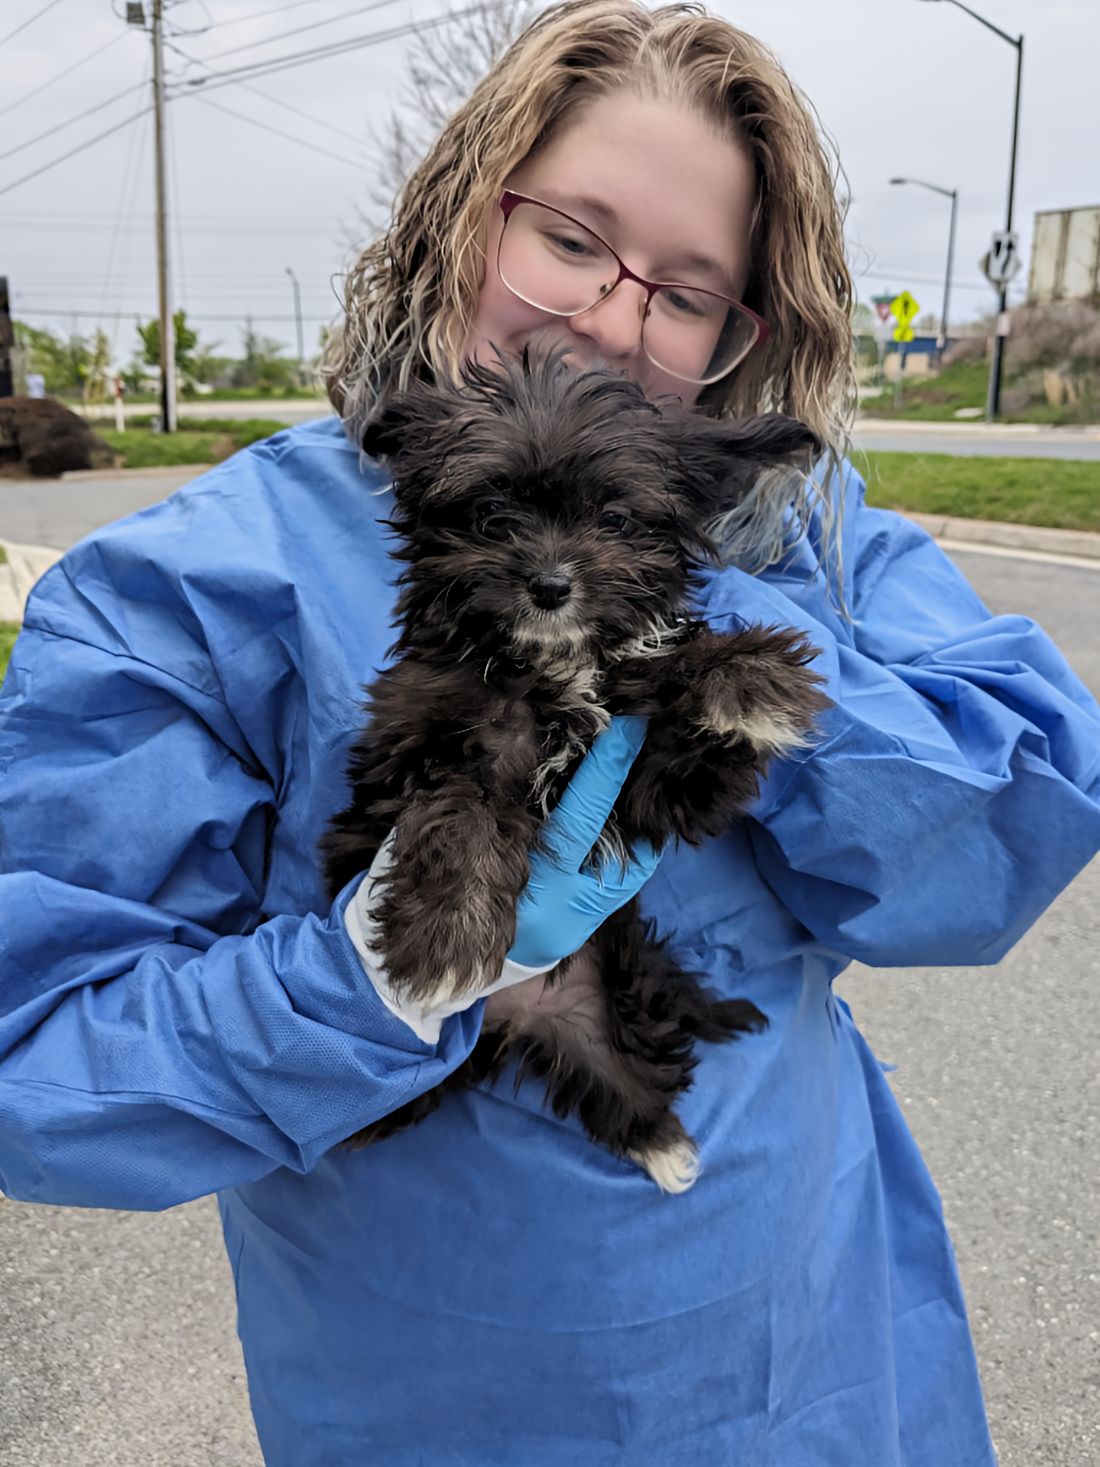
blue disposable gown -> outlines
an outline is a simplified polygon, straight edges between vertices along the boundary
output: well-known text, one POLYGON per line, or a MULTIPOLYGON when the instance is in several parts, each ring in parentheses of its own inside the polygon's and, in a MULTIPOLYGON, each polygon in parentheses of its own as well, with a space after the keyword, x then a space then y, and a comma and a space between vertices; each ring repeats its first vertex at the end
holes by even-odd
POLYGON ((851 624, 830 604, 810 537, 766 576, 716 572, 704 606, 716 626, 759 620, 803 625, 817 645, 835 704, 816 748, 774 770, 751 817, 701 849, 670 852, 643 898, 684 957, 722 991, 749 996, 771 1019, 766 1035, 706 1051, 681 1113, 701 1145, 704 1174, 692 1192, 673 1197, 545 1110, 536 1085, 470 1091, 403 1136, 354 1154, 337 1142, 443 1077, 474 1045, 483 1005, 446 1022, 438 1047, 422 1043, 377 1001, 333 907, 323 897, 314 844, 344 797, 344 756, 360 721, 359 690, 386 658, 394 593, 385 485, 330 422, 282 433, 208 473, 168 501, 89 537, 46 575, 32 598, 0 703, 3 860, 0 970, 0 1186, 16 1200, 148 1210, 219 1192, 253 1406, 266 1459, 277 1467, 605 1467, 983 1467, 993 1461, 960 1287, 937 1195, 880 1069, 830 984, 851 956, 876 965, 995 963, 1100 845, 1100 713, 1046 636, 1022 616, 991 616, 936 546, 913 524, 861 505, 862 483, 848 471, 844 563, 851 624))

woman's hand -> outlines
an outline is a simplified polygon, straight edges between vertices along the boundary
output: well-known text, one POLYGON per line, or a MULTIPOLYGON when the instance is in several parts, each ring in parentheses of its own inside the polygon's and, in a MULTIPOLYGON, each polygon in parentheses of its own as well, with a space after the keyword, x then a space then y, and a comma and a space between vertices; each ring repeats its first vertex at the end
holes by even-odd
POLYGON ((635 895, 658 866, 661 853, 648 844, 633 848, 625 865, 616 860, 606 860, 594 871, 586 866, 590 853, 605 826, 646 734, 646 719, 626 715, 614 719, 583 760, 539 835, 541 848, 532 854, 529 881, 518 903, 516 936, 507 961, 523 970, 521 977, 547 971, 578 950, 605 920, 635 895))

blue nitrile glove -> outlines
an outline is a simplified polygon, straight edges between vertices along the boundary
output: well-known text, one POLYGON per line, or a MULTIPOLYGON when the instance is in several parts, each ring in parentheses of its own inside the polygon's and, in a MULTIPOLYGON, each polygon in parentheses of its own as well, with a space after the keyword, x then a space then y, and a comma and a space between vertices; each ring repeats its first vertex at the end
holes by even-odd
POLYGON ((545 972, 579 949, 607 918, 632 898, 656 869, 662 853, 645 842, 634 848, 624 869, 617 861, 606 861, 596 873, 581 869, 609 816, 645 736, 647 720, 637 716, 620 716, 599 736, 573 776, 541 832, 545 850, 532 853, 529 880, 517 906, 517 931, 507 960, 534 973, 545 972))

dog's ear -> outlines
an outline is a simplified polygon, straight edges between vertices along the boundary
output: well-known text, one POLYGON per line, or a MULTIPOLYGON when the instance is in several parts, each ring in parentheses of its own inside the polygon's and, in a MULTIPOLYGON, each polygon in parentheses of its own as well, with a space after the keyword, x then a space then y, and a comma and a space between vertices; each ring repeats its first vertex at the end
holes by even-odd
POLYGON ((361 448, 371 457, 378 459, 391 459, 398 453, 406 435, 412 415, 407 395, 402 395, 385 400, 370 419, 364 431, 361 448))
POLYGON ((752 490, 762 471, 787 465, 809 472, 824 449, 821 439, 805 423, 783 414, 768 414, 742 419, 712 419, 686 413, 678 414, 672 429, 679 453, 683 491, 715 513, 733 506, 752 490))

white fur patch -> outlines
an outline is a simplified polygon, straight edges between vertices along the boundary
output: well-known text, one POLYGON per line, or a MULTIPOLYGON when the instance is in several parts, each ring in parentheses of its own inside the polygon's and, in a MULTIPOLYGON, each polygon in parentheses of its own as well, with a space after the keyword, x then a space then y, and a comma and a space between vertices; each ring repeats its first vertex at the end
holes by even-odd
POLYGON ((654 658, 668 655, 680 641, 681 627, 654 619, 646 631, 609 653, 609 660, 615 661, 654 658))
POLYGON ((691 1188, 699 1177, 700 1165, 697 1150, 688 1139, 676 1142, 663 1150, 649 1149, 628 1152, 629 1157, 645 1170, 663 1191, 670 1194, 680 1194, 691 1188))
POLYGON ((807 741, 807 734, 792 721, 776 714, 756 713, 746 717, 732 714, 715 699, 708 708, 703 728, 722 737, 735 735, 748 741, 755 749, 768 756, 779 754, 804 746, 807 741))

